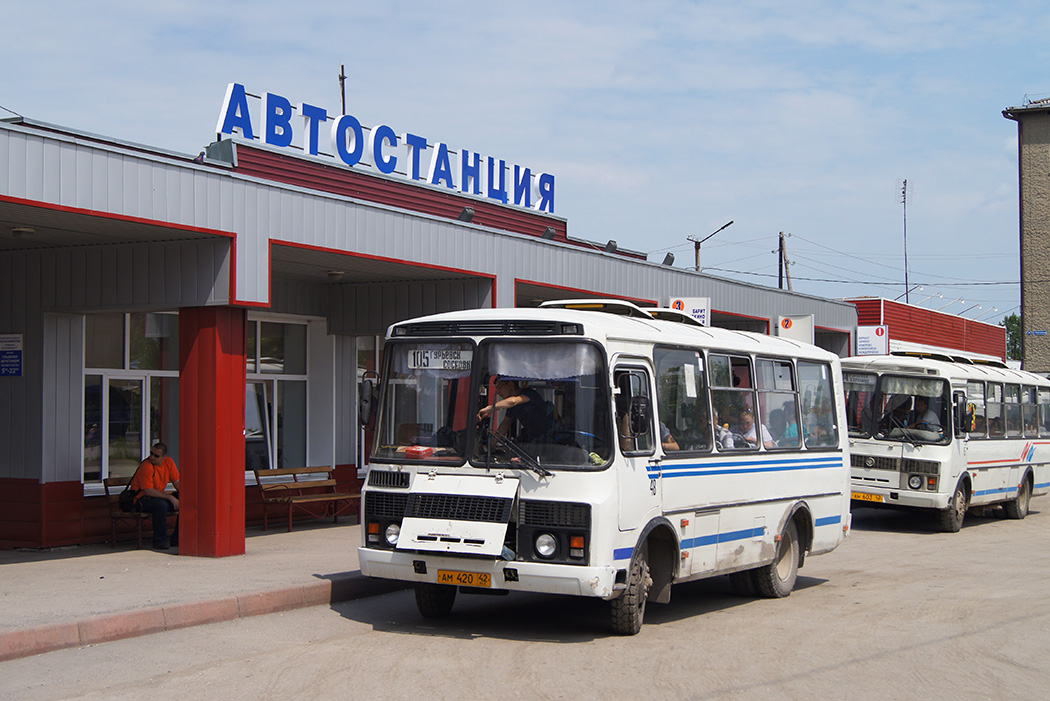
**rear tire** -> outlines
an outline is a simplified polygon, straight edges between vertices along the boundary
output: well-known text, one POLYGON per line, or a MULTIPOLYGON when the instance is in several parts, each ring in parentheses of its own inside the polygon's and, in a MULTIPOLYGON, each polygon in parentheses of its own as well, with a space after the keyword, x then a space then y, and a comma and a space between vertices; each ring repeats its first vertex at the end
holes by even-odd
POLYGON ((789 520, 785 527, 778 545, 776 557, 772 563, 754 570, 754 579, 757 590, 763 596, 767 598, 782 598, 790 595, 796 582, 799 564, 801 546, 798 536, 797 528, 793 520, 789 520))
POLYGON ((434 584, 421 582, 416 584, 415 591, 416 604, 420 614, 427 618, 440 618, 447 617, 450 613, 456 598, 457 590, 456 586, 434 584))
POLYGON ((940 518, 940 525, 943 532, 953 533, 960 531, 967 510, 969 505, 969 494, 965 482, 960 482, 947 508, 939 512, 940 518))
POLYGON ((1018 520, 1024 519, 1028 514, 1031 495, 1031 488, 1028 474, 1022 480, 1018 488, 1018 492, 1016 498, 1012 501, 1005 503, 1004 508, 1007 518, 1018 520))
POLYGON ((644 556, 639 554, 632 565, 626 588, 619 597, 611 601, 612 627, 615 633, 619 635, 636 635, 642 627, 648 592, 652 584, 649 568, 644 556))

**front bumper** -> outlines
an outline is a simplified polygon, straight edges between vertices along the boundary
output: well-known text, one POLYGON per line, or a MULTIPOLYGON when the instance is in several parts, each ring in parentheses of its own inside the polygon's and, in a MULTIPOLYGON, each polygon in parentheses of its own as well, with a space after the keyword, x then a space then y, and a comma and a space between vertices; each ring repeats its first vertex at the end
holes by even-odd
POLYGON ((366 576, 406 581, 436 583, 438 569, 491 574, 493 589, 498 589, 584 596, 612 599, 619 595, 621 588, 615 586, 617 570, 611 566, 594 567, 562 564, 466 558, 413 552, 401 552, 359 547, 358 552, 361 573, 366 576), (426 574, 417 573, 417 562, 425 563, 426 574), (507 569, 517 574, 515 579, 508 579, 507 569))

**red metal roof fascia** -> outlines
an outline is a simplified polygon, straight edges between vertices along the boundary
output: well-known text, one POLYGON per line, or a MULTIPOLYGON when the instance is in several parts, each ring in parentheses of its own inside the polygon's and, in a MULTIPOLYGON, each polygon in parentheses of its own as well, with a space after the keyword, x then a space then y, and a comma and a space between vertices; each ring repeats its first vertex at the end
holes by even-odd
POLYGON ((472 207, 475 212, 473 223, 523 234, 540 236, 548 226, 555 228, 555 240, 566 242, 566 221, 522 210, 517 210, 454 194, 394 181, 364 173, 358 172, 257 149, 238 143, 236 172, 243 174, 354 198, 441 217, 456 219, 464 207, 472 207))
POLYGON ((982 322, 977 322, 954 315, 883 299, 850 299, 858 308, 860 325, 866 324, 865 307, 880 306, 884 311, 884 322, 889 328, 889 335, 892 340, 931 345, 967 352, 996 356, 1005 360, 1005 329, 982 322))
POLYGON ((870 299, 850 299, 844 300, 854 304, 858 310, 858 325, 863 326, 876 326, 882 324, 882 298, 872 298, 870 299))

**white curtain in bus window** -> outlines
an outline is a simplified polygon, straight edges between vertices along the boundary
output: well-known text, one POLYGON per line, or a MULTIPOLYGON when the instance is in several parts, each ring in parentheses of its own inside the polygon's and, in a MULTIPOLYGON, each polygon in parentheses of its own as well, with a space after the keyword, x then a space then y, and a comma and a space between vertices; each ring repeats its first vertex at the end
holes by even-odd
POLYGON ((1039 418, 1039 433, 1040 437, 1050 437, 1050 389, 1040 388, 1038 392, 1039 418))
POLYGON ((504 375, 510 379, 529 380, 566 380, 586 375, 597 374, 600 364, 595 348, 588 345, 577 343, 517 343, 515 344, 492 344, 487 347, 489 362, 489 374, 504 375))
POLYGON ((1022 424, 1022 413, 1020 403, 1020 386, 1015 384, 1007 384, 1005 388, 1006 433, 1008 437, 1019 437, 1023 435, 1022 424))
POLYGON ((849 432, 853 435, 868 437, 872 431, 873 416, 875 411, 874 404, 877 375, 869 373, 843 372, 843 378, 846 395, 847 424, 849 432))

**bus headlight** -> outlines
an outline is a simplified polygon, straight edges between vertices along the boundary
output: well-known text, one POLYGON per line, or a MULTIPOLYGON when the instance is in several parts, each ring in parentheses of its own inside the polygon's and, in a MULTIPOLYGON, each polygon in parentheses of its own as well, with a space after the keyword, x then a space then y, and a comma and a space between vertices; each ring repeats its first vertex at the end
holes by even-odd
POLYGON ((908 479, 908 487, 914 490, 918 490, 922 489, 923 485, 923 480, 921 475, 915 474, 911 474, 908 479))
POLYGON ((545 558, 550 558, 555 554, 557 547, 557 542, 553 535, 546 533, 538 535, 535 542, 535 550, 538 555, 545 558))
POLYGON ((392 546, 396 546, 399 536, 400 528, 397 523, 392 523, 387 526, 385 533, 385 538, 388 544, 392 546))

